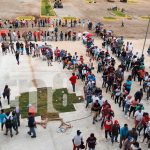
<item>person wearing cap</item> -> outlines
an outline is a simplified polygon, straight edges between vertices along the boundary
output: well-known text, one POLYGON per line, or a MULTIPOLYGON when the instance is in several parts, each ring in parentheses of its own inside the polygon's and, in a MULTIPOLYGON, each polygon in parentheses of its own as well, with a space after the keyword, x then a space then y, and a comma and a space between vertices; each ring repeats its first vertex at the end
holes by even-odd
POLYGON ((112 134, 111 141, 113 145, 114 141, 115 139, 115 142, 118 142, 118 136, 120 132, 120 126, 118 120, 115 120, 113 125, 112 126, 112 134))
POLYGON ((81 135, 81 131, 79 130, 77 130, 77 133, 72 140, 73 144, 73 150, 79 150, 82 142, 83 140, 82 136, 81 135))

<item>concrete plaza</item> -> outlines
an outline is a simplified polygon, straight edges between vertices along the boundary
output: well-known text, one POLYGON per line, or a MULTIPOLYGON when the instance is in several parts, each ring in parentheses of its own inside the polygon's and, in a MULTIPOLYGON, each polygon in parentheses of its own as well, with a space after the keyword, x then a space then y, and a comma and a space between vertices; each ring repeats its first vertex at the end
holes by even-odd
MULTIPOLYGON (((27 126, 27 120, 22 118, 21 122, 21 126, 19 129, 19 135, 15 136, 12 138, 3 135, 4 132, 0 132, 0 150, 25 150, 29 149, 36 150, 72 150, 72 139, 75 134, 77 129, 81 129, 84 141, 93 132, 97 139, 97 143, 96 150, 108 150, 112 149, 115 150, 119 150, 119 143, 112 145, 110 141, 106 142, 104 135, 104 130, 100 130, 100 124, 98 123, 95 125, 92 124, 92 118, 90 109, 85 109, 85 103, 75 104, 76 111, 74 112, 60 113, 60 117, 65 121, 69 121, 73 127, 69 129, 64 133, 59 133, 57 132, 60 122, 58 121, 49 122, 46 129, 44 129, 40 126, 37 126, 37 139, 31 139, 27 134, 28 129, 27 126), (78 121, 71 121, 76 119, 78 121)), ((42 61, 42 58, 35 58, 29 57, 25 55, 21 56, 20 61, 20 65, 18 66, 15 59, 15 56, 11 54, 4 56, 0 53, 0 92, 1 94, 6 83, 11 87, 11 100, 14 101, 16 96, 20 95, 20 93, 34 90, 38 87, 51 87, 54 89, 58 88, 67 87, 70 93, 72 92, 72 88, 68 79, 71 75, 72 72, 65 69, 65 70, 62 69, 62 65, 57 62, 53 62, 53 66, 48 68, 46 61, 42 61), (34 83, 35 79, 37 84, 34 83)), ((60 49, 64 49, 71 53, 77 52, 79 56, 84 54, 86 63, 89 59, 85 55, 85 48, 81 41, 71 42, 65 42, 46 42, 54 47, 52 48, 59 47, 60 49)), ((134 119, 125 119, 122 110, 118 106, 114 104, 113 100, 110 99, 110 94, 106 94, 104 89, 103 95, 105 99, 109 101, 112 106, 112 108, 115 112, 115 119, 119 120, 121 127, 124 123, 128 123, 130 130, 133 126, 134 119)), ((139 52, 139 55, 141 55, 143 40, 127 40, 132 41, 134 48, 134 53, 139 52)), ((149 70, 150 63, 149 62, 149 57, 146 53, 147 48, 150 41, 149 39, 146 44, 145 54, 146 70, 149 70)), ((83 83, 80 81, 78 81, 76 95, 83 95, 83 83)), ((93 73, 96 75, 97 81, 97 86, 100 87, 102 82, 101 74, 97 74, 95 69, 93 73)), ((134 82, 131 94, 133 95, 140 87, 138 82, 134 82)), ((145 107, 146 111, 150 112, 149 106, 149 102, 145 100, 145 94, 142 101, 145 107)), ((95 45, 101 46, 101 40, 95 39, 95 45)), ((7 108, 7 102, 2 99, 3 106, 7 108)), ((125 72, 125 78, 126 78, 130 72, 125 72)), ((142 145, 143 150, 147 150, 144 144, 142 145)), ((97 68, 97 64, 95 62, 95 68, 97 68)), ((117 64, 119 64, 119 62, 116 58, 117 64)))

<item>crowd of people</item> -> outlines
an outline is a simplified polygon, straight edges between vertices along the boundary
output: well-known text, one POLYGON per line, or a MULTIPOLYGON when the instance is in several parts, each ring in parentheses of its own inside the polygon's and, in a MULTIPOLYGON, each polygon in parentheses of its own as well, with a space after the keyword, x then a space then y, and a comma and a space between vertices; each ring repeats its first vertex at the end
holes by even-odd
MULTIPOLYGON (((63 26, 62 20, 55 21, 56 25, 53 31, 30 31, 24 35, 23 35, 25 42, 20 42, 21 36, 19 32, 9 31, 7 37, 2 37, 2 51, 4 55, 10 52, 15 53, 16 58, 18 65, 20 64, 19 59, 19 54, 23 55, 25 49, 27 55, 31 55, 34 57, 38 57, 42 56, 42 59, 47 61, 48 66, 52 66, 52 62, 55 61, 62 62, 63 69, 75 70, 70 79, 74 93, 76 90, 76 80, 80 78, 84 85, 84 89, 86 105, 86 108, 90 107, 91 103, 91 111, 93 115, 92 123, 95 124, 100 121, 100 127, 105 130, 105 137, 108 142, 109 136, 113 145, 115 142, 119 142, 119 147, 125 150, 141 150, 139 142, 139 137, 141 134, 142 129, 143 131, 143 137, 142 142, 146 141, 150 149, 150 126, 149 115, 144 108, 142 101, 144 93, 145 92, 148 101, 150 94, 150 74, 145 70, 144 61, 144 54, 140 57, 136 56, 139 54, 134 54, 132 42, 124 43, 123 37, 116 38, 110 31, 103 29, 100 23, 95 24, 94 28, 96 35, 101 37, 103 41, 102 44, 102 48, 100 48, 94 44, 94 40, 86 33, 73 33, 72 31, 64 32, 60 31, 59 40, 78 40, 82 39, 86 49, 86 57, 89 57, 89 61, 86 63, 83 56, 79 56, 76 51, 73 56, 65 50, 60 50, 57 46, 55 50, 49 45, 47 45, 46 41, 51 40, 58 41, 58 34, 59 26, 63 26), (111 95, 111 100, 121 108, 124 113, 124 117, 129 118, 131 117, 131 112, 134 119, 134 126, 130 128, 126 122, 122 128, 120 125, 120 121, 116 119, 115 113, 109 101, 103 95, 104 90, 111 95), (132 98, 130 93, 133 86, 133 81, 137 80, 138 79, 140 86, 142 85, 132 98), (100 72, 102 75, 102 86, 98 85, 96 76, 100 76, 100 72), (39 41, 45 41, 45 44, 39 46, 36 42, 39 41), (124 76, 126 71, 131 73, 126 80, 124 76), (115 56, 120 60, 120 64, 116 67, 116 60, 115 56), (97 64, 97 68, 93 68, 95 63, 97 64), (11 41, 7 43, 7 38, 11 41), (96 69, 97 74, 93 74, 96 69), (52 38, 52 33, 54 37, 52 38)), ((5 122, 6 130, 6 135, 9 130, 12 137, 12 127, 18 135, 18 115, 16 110, 8 114, 1 110, 0 119, 1 117, 2 130, 5 122), (10 127, 7 126, 7 120, 9 120, 10 127)), ((86 141, 86 146, 85 146, 79 129, 77 135, 73 138, 74 150, 78 149, 82 147, 94 150, 96 145, 96 138, 92 132, 90 136, 86 141)), ((29 120, 28 124, 30 128, 29 135, 33 132, 32 137, 36 137, 34 116, 29 113, 29 120)), ((32 25, 33 27, 37 26, 44 27, 51 22, 47 20, 40 20, 32 25)), ((81 21, 73 21, 69 23, 72 28, 80 24, 84 27, 85 23, 85 19, 81 21)), ((21 27, 28 27, 27 23, 17 22, 15 21, 12 26, 16 28, 21 27)), ((87 25, 90 31, 93 27, 93 23, 89 21, 87 25)), ((9 104, 9 96, 5 94, 7 98, 9 104)), ((65 27, 68 23, 65 20, 65 27)), ((6 24, 10 23, 8 20, 6 24)))
POLYGON ((88 23, 88 27, 91 31, 93 24, 93 22, 89 20, 73 18, 34 18, 36 19, 27 20, 23 19, 17 20, 19 19, 7 20, 0 20, 0 28, 11 28, 15 29, 22 28, 26 28, 45 27, 56 26, 65 27, 71 27, 82 26, 84 28, 86 24, 87 23, 88 23))
MULTIPOLYGON (((119 38, 117 39, 108 34, 103 33, 103 40, 102 47, 107 49, 100 49, 96 46, 94 46, 93 40, 88 37, 86 43, 87 50, 87 54, 90 58, 87 64, 84 63, 84 58, 77 56, 76 58, 77 53, 71 57, 72 59, 77 58, 81 58, 83 59, 78 59, 76 76, 80 79, 85 83, 84 89, 85 93, 85 99, 87 103, 86 108, 89 106, 89 103, 92 103, 91 111, 93 112, 93 125, 97 122, 101 121, 101 128, 105 128, 105 138, 108 139, 108 133, 110 137, 113 144, 114 141, 118 142, 118 137, 120 133, 120 143, 119 147, 122 148, 122 142, 124 143, 123 145, 124 149, 141 149, 139 145, 138 137, 143 129, 143 138, 142 143, 146 138, 146 142, 149 146, 149 140, 150 136, 149 129, 149 114, 144 109, 142 101, 144 93, 145 91, 147 96, 146 95, 148 101, 149 97, 149 89, 150 77, 148 72, 146 72, 144 64, 144 55, 138 58, 137 54, 133 54, 133 48, 132 43, 127 43, 125 47, 123 40, 119 38), (129 119, 133 112, 134 123, 134 127, 130 130, 128 129, 128 125, 124 123, 124 127, 120 128, 119 121, 115 119, 113 122, 114 115, 114 111, 112 110, 111 105, 103 96, 102 92, 105 87, 107 92, 105 93, 110 92, 112 100, 121 107, 124 112, 124 116, 129 119), (102 72, 102 80, 103 78, 102 88, 96 87, 96 76, 92 73, 94 68, 94 60, 96 60, 98 65, 97 69, 97 73, 102 72), (141 87, 142 82, 144 87, 135 92, 133 99, 130 93, 133 84, 132 80, 136 81, 134 80, 138 79, 141 87), (115 65, 115 58, 111 57, 110 52, 111 50, 113 55, 114 54, 119 58, 121 62, 117 69, 115 65), (124 72, 131 70, 131 75, 128 76, 127 80, 124 81, 124 72)), ((73 91, 75 91, 76 78, 74 72, 70 80, 73 87, 73 91)), ((68 64, 72 61, 69 55, 67 61, 64 61, 63 64, 68 64)))

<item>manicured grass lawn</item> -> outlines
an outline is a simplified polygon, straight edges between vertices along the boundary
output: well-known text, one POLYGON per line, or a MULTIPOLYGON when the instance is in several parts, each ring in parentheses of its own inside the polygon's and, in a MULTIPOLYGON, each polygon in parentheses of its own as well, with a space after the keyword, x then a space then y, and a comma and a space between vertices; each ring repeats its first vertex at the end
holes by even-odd
POLYGON ((53 105, 56 110, 60 112, 68 112, 75 111, 75 109, 73 103, 79 103, 83 101, 83 97, 79 97, 75 95, 77 94, 73 93, 68 93, 68 91, 65 87, 64 89, 59 89, 55 90, 55 92, 53 94, 53 105), (67 94, 67 106, 63 106, 63 102, 62 97, 63 97, 63 93, 66 94, 67 94))
POLYGON ((130 4, 134 4, 139 2, 136 0, 128 0, 129 5, 130 4))
POLYGON ((122 17, 126 17, 126 14, 118 10, 113 10, 112 12, 117 16, 122 17))
POLYGON ((150 16, 141 16, 141 18, 146 20, 150 19, 150 16))
POLYGON ((92 3, 94 1, 92 0, 84 0, 88 3, 92 3))
POLYGON ((64 20, 76 20, 78 18, 74 17, 63 17, 64 20))
POLYGON ((41 0, 41 16, 48 16, 46 17, 51 16, 55 16, 56 14, 54 10, 53 9, 53 8, 50 3, 49 0, 41 0))
MULTIPOLYGON (((59 114, 57 113, 48 113, 47 110, 47 88, 39 88, 37 91, 37 111, 36 116, 41 116, 43 118, 47 117, 50 118, 58 118, 59 116, 59 114)), ((22 93, 19 99, 19 102, 21 113, 22 118, 27 118, 28 114, 29 97, 29 93, 22 93)))
POLYGON ((106 20, 117 20, 117 18, 109 16, 107 17, 102 17, 106 20))
MULTIPOLYGON (((66 88, 60 89, 56 89, 53 94, 52 100, 53 104, 53 107, 57 112, 48 113, 47 110, 47 88, 38 88, 37 93, 37 111, 36 116, 41 116, 43 118, 47 117, 51 119, 54 118, 58 118, 59 116, 59 112, 68 112, 75 111, 75 109, 73 103, 78 103, 82 101, 83 101, 83 97, 79 97, 74 93, 68 93, 68 90, 66 88), (62 101, 63 93, 67 95, 67 106, 63 106, 63 99, 62 101), (62 90, 63 92, 62 94, 62 90)), ((22 93, 20 97, 19 98, 19 105, 21 113, 22 118, 27 118, 28 114, 29 97, 29 93, 28 92, 26 93, 22 93)))

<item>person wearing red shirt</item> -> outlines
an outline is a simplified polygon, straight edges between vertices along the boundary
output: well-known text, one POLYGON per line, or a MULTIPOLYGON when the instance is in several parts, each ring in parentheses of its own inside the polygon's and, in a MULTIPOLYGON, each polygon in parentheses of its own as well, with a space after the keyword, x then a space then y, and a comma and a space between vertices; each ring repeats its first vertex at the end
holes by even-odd
POLYGON ((56 51, 56 56, 58 63, 60 60, 60 50, 58 48, 56 51))
POLYGON ((140 135, 140 134, 144 127, 144 134, 147 127, 149 120, 150 122, 149 114, 148 113, 144 113, 143 116, 142 121, 140 125, 140 128, 138 129, 139 133, 139 137, 140 135))
POLYGON ((107 117, 105 121, 104 121, 105 135, 106 141, 108 137, 108 133, 111 139, 111 135, 113 122, 109 116, 108 119, 107 117))
POLYGON ((37 33, 38 41, 40 41, 40 38, 41 34, 39 30, 37 33))
POLYGON ((73 92, 75 92, 75 86, 77 78, 78 77, 74 74, 76 73, 72 73, 72 75, 69 80, 70 80, 71 84, 72 84, 73 92))
POLYGON ((35 43, 37 40, 36 35, 37 37, 37 34, 35 30, 33 34, 34 35, 34 39, 35 43))

